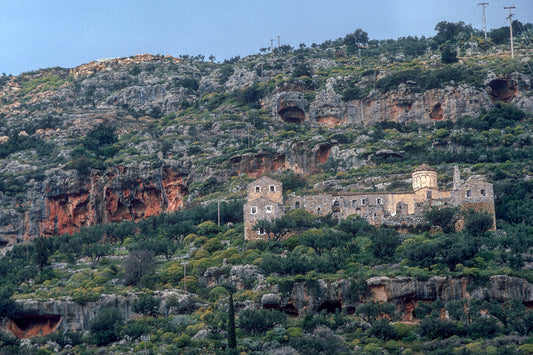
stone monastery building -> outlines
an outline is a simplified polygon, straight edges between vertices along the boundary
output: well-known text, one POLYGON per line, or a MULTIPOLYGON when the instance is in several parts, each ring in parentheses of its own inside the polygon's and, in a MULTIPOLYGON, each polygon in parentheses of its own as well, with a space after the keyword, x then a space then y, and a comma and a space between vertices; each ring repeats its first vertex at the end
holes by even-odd
POLYGON ((247 202, 244 206, 245 239, 250 240, 268 237, 261 231, 253 228, 259 220, 271 220, 282 217, 288 210, 298 208, 304 209, 314 214, 324 216, 330 214, 337 218, 344 219, 351 215, 358 215, 364 218, 371 224, 377 226, 384 224, 397 226, 406 225, 415 225, 421 222, 425 212, 433 206, 444 207, 458 207, 491 213, 495 224, 495 215, 493 185, 484 181, 472 179, 462 182, 458 167, 454 167, 453 186, 452 190, 439 190, 437 183, 437 171, 425 164, 415 169, 412 174, 412 184, 413 190, 408 192, 345 192, 299 196, 292 194, 284 199, 282 183, 266 176, 262 176, 248 185, 247 192, 247 202))

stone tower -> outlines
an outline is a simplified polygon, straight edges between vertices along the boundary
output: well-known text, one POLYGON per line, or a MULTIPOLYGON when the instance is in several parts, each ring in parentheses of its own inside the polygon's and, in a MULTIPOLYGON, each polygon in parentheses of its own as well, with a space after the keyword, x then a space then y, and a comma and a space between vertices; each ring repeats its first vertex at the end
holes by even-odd
POLYGON ((422 164, 413 171, 412 176, 412 181, 413 191, 417 192, 415 191, 425 188, 436 189, 438 188, 437 181, 437 171, 426 164, 422 164))
POLYGON ((249 184, 247 190, 247 198, 248 202, 243 206, 245 239, 248 240, 266 237, 264 231, 258 230, 253 230, 256 223, 261 220, 273 220, 281 217, 284 213, 283 184, 276 180, 263 176, 249 184))

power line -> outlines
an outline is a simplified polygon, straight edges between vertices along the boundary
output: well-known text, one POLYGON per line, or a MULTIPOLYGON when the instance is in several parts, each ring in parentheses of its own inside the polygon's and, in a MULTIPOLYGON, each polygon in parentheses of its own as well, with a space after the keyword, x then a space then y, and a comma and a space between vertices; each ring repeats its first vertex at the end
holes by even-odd
POLYGON ((511 12, 512 9, 517 8, 514 6, 510 6, 508 7, 504 7, 504 9, 508 9, 509 11, 509 17, 508 15, 510 29, 510 33, 511 51, 512 59, 514 59, 514 50, 513 41, 512 22, 512 18, 513 14, 511 12))
POLYGON ((485 6, 490 4, 486 2, 482 2, 484 3, 478 3, 478 6, 482 6, 483 10, 483 15, 484 31, 484 35, 486 41, 487 39, 486 20, 485 13, 485 6))

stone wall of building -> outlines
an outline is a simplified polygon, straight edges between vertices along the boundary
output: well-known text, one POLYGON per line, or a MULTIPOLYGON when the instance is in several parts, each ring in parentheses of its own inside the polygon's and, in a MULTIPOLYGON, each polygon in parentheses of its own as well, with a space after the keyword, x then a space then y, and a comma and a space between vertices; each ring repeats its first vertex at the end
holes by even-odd
POLYGON ((493 216, 495 229, 495 215, 493 185, 489 183, 478 179, 471 179, 467 181, 461 181, 458 168, 454 169, 453 190, 439 190, 437 183, 437 174, 436 170, 426 165, 421 165, 412 173, 413 187, 413 192, 355 192, 307 195, 299 196, 292 194, 288 196, 283 200, 281 183, 269 178, 263 177, 251 183, 248 188, 248 202, 245 206, 244 214, 245 224, 245 239, 254 239, 260 236, 257 231, 252 230, 257 221, 264 219, 270 220, 281 217, 288 209, 301 208, 320 216, 325 216, 331 214, 334 218, 345 219, 349 216, 356 215, 363 217, 371 224, 377 226, 384 224, 397 226, 418 224, 422 222, 424 213, 432 207, 457 207, 487 212, 493 216), (266 210, 268 205, 274 205, 279 203, 272 211, 266 210), (256 212, 251 211, 253 206, 257 207, 256 212))

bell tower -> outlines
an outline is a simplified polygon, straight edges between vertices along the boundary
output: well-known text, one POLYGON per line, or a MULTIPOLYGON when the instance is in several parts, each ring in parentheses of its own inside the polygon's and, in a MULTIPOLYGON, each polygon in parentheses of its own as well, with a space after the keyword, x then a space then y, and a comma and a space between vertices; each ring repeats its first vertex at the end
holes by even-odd
POLYGON ((418 166, 413 172, 412 175, 412 181, 413 191, 417 191, 424 188, 437 189, 438 185, 437 184, 437 171, 429 166, 425 164, 418 166))

